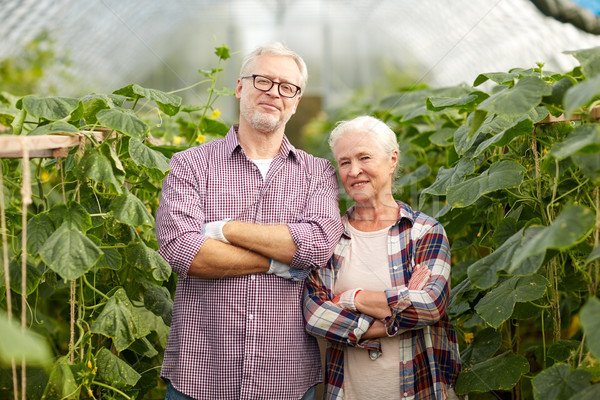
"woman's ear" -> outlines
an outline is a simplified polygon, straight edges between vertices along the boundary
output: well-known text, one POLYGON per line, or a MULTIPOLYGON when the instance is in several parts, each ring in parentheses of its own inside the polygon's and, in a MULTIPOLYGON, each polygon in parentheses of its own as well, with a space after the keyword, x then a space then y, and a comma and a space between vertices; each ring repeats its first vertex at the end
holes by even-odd
POLYGON ((398 157, 399 153, 398 150, 394 150, 391 156, 391 161, 392 163, 391 170, 392 175, 396 169, 398 162, 398 157))

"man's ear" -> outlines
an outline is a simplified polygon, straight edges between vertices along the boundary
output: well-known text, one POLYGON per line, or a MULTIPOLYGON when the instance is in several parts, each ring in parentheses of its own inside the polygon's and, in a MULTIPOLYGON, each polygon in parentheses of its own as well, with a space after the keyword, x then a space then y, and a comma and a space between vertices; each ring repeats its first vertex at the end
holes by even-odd
POLYGON ((301 98, 301 96, 298 96, 296 100, 292 111, 292 115, 296 113, 297 107, 301 98))
POLYGON ((242 98, 241 97, 242 84, 242 80, 238 78, 235 93, 235 97, 238 99, 242 98))

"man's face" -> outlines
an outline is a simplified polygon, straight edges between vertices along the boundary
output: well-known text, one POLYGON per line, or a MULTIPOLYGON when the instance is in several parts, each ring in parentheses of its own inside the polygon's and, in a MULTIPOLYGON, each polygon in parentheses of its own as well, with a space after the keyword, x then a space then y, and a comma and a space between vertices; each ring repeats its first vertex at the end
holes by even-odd
MULTIPOLYGON (((277 83, 267 92, 260 91, 254 87, 252 78, 238 79, 236 90, 236 96, 240 101, 240 116, 249 126, 258 131, 266 133, 271 133, 285 126, 291 115, 295 113, 297 105, 300 99, 300 94, 290 99, 279 95, 277 83)), ((248 74, 255 74, 265 76, 276 82, 284 82, 299 85, 301 75, 298 67, 292 57, 284 56, 263 55, 258 57, 248 74)))

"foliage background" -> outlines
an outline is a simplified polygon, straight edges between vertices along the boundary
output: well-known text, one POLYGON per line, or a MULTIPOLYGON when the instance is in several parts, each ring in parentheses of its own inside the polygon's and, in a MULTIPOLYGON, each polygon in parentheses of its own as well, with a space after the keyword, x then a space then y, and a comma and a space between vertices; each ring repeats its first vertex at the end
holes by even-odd
MULTIPOLYGON (((600 369, 600 303, 597 296, 600 229, 600 134, 594 108, 600 92, 600 49, 571 52, 580 65, 564 74, 545 71, 542 64, 526 69, 482 73, 472 84, 441 88, 397 86, 391 95, 378 99, 357 96, 352 103, 311 122, 304 132, 305 146, 314 153, 330 157, 322 142, 336 121, 370 113, 386 121, 398 133, 403 167, 394 186, 397 197, 439 219, 447 230, 453 253, 453 290, 448 310, 458 330, 465 371, 460 375, 456 390, 476 399, 500 398, 577 399, 597 398, 600 369)), ((162 179, 168 171, 168 158, 175 152, 225 133, 228 125, 219 122, 214 99, 231 94, 229 89, 216 87, 217 77, 230 53, 226 46, 215 48, 216 68, 199 72, 209 95, 205 105, 185 105, 178 95, 130 84, 107 94, 88 94, 79 98, 50 96, 51 89, 38 87, 44 63, 52 62, 52 53, 34 49, 30 64, 17 67, 6 63, 0 93, 0 126, 10 135, 29 135, 71 132, 87 139, 64 159, 2 160, 5 227, 4 262, 13 298, 10 309, 17 316, 25 309, 27 335, 20 335, 17 322, 2 318, 0 324, 7 336, 0 348, 0 394, 10 399, 14 384, 11 360, 28 359, 26 386, 29 398, 163 398, 165 391, 158 374, 170 322, 175 276, 157 254, 153 225, 162 179), (23 205, 22 185, 28 183, 27 170, 31 172, 32 203, 23 205), (14 300, 26 294, 25 308, 14 300), (29 84, 20 92, 19 80, 29 84), (100 141, 91 131, 104 133, 100 141)), ((348 198, 341 193, 342 210, 349 206, 348 198)), ((3 293, 2 308, 8 311, 8 297, 3 293)))

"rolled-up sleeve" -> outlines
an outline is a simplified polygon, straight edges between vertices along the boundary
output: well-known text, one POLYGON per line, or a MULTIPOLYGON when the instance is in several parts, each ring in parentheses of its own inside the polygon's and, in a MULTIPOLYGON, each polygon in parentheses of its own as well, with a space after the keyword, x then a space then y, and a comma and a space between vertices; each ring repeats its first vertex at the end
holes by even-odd
POLYGON ((321 164, 312 174, 315 183, 313 191, 309 194, 306 206, 302 214, 302 219, 297 222, 288 224, 289 229, 297 249, 290 266, 297 269, 319 268, 325 265, 331 256, 338 241, 343 231, 343 227, 340 217, 338 202, 338 192, 339 188, 335 169, 327 160, 316 160, 321 164))
POLYGON ((427 230, 423 236, 417 240, 415 249, 416 253, 415 260, 416 265, 426 265, 431 271, 431 280, 420 290, 409 290, 404 286, 387 289, 386 294, 393 315, 385 319, 388 336, 394 336, 408 329, 418 329, 428 325, 433 325, 443 316, 448 301, 450 290, 450 270, 451 258, 450 249, 447 237, 441 224, 437 223, 427 230))
POLYGON ((333 271, 332 263, 330 261, 325 267, 312 271, 307 280, 304 293, 304 314, 307 332, 312 335, 340 345, 352 347, 360 347, 375 350, 380 350, 380 344, 378 340, 361 340, 361 336, 366 332, 375 320, 368 315, 347 310, 332 302, 332 290, 324 282, 331 282, 333 271))
POLYGON ((170 264, 174 272, 182 278, 186 277, 191 263, 206 239, 202 233, 202 226, 205 220, 203 206, 204 189, 197 184, 203 180, 197 175, 203 168, 192 168, 180 152, 172 157, 170 164, 171 170, 163 182, 161 200, 156 215, 156 234, 159 247, 158 253, 170 264))

